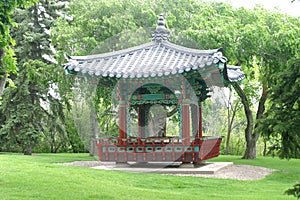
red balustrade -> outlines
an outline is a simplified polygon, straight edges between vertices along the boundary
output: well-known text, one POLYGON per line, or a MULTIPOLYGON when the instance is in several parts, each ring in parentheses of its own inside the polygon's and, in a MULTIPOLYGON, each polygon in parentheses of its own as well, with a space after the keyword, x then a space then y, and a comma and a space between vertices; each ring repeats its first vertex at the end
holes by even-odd
POLYGON ((220 151, 220 145, 223 137, 206 136, 198 138, 193 138, 188 144, 184 138, 174 137, 154 138, 156 137, 144 138, 98 138, 97 143, 98 153, 100 161, 111 162, 126 162, 130 161, 137 162, 176 162, 174 161, 183 162, 200 162, 218 156, 220 151))

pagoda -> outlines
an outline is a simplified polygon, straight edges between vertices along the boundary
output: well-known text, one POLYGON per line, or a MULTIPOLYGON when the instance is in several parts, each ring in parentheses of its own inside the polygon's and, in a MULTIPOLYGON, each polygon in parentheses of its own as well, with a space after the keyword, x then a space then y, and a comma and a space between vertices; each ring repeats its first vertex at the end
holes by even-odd
POLYGON ((118 111, 119 129, 117 137, 101 137, 96 139, 98 154, 100 161, 121 163, 128 162, 171 162, 196 163, 219 156, 222 136, 204 136, 202 129, 202 110, 201 105, 209 96, 210 86, 227 86, 231 83, 241 81, 245 76, 238 66, 227 66, 227 60, 222 54, 222 48, 209 50, 200 50, 177 45, 169 41, 170 32, 166 29, 164 18, 160 15, 156 29, 153 33, 151 42, 122 50, 94 55, 82 56, 72 56, 65 68, 68 73, 78 75, 97 77, 101 86, 114 88, 113 95, 118 103, 118 111), (178 126, 178 135, 167 133, 166 125, 168 116, 167 112, 169 108, 177 114, 178 126), (132 131, 131 124, 133 110, 137 117, 137 130, 132 131))

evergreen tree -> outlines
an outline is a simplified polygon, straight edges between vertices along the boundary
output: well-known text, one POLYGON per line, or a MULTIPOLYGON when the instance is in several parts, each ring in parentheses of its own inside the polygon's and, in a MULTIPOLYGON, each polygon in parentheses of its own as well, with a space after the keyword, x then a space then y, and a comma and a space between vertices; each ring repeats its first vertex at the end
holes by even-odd
POLYGON ((300 99, 299 95, 300 91, 300 58, 292 59, 284 71, 282 71, 273 77, 274 85, 271 90, 271 99, 272 105, 267 114, 266 118, 262 122, 262 130, 267 137, 272 137, 279 138, 278 142, 274 144, 271 148, 271 150, 278 151, 281 158, 300 158, 300 126, 299 122, 300 118, 300 99))
POLYGON ((65 143, 65 131, 63 125, 64 118, 63 107, 63 98, 60 98, 59 93, 55 91, 60 80, 61 75, 64 74, 63 70, 56 67, 52 61, 53 50, 51 48, 51 43, 49 31, 52 23, 59 16, 59 12, 64 8, 64 4, 60 3, 56 0, 42 0, 25 10, 23 9, 17 9, 14 18, 18 26, 13 35, 17 42, 15 50, 20 70, 18 76, 14 77, 14 81, 18 87, 7 89, 4 94, 1 110, 4 122, 0 130, 1 134, 0 136, 2 140, 7 142, 7 146, 12 147, 19 146, 25 154, 31 154, 33 146, 40 140, 47 140, 51 145, 51 151, 57 151, 58 148, 65 143))

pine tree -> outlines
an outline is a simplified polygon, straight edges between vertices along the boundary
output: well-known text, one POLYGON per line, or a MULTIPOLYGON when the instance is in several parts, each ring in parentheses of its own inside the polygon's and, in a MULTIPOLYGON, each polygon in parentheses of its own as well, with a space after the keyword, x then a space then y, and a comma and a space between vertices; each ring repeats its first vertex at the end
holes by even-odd
POLYGON ((262 131, 267 137, 271 136, 275 138, 279 138, 278 142, 273 145, 270 149, 279 152, 279 156, 282 158, 300 158, 300 131, 299 133, 300 125, 299 123, 300 119, 300 99, 299 95, 300 89, 300 58, 291 59, 285 70, 279 73, 273 77, 274 81, 274 84, 271 90, 271 101, 272 105, 270 110, 267 112, 267 116, 261 121, 262 125, 262 131))
POLYGON ((51 43, 49 31, 52 23, 59 16, 59 12, 64 8, 64 4, 60 3, 56 0, 42 0, 27 9, 17 9, 14 18, 19 27, 13 31, 13 36, 17 43, 15 49, 16 54, 20 71, 18 76, 14 77, 14 81, 17 87, 7 89, 4 94, 1 109, 3 116, 4 125, 0 129, 1 134, 0 138, 7 142, 7 146, 14 147, 20 147, 24 153, 30 155, 35 144, 42 139, 47 140, 51 145, 51 151, 56 151, 65 141, 64 128, 62 124, 64 120, 63 108, 64 108, 62 100, 53 91, 58 82, 63 71, 55 66, 52 61, 53 50, 51 48, 51 43), (58 145, 56 141, 59 140, 58 145))

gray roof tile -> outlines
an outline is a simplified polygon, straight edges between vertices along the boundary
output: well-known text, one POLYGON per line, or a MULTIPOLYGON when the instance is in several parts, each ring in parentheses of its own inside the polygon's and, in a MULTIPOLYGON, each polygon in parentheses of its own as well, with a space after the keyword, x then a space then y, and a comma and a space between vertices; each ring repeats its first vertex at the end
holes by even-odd
POLYGON ((147 76, 149 73, 153 76, 157 76, 161 74, 171 74, 181 73, 185 71, 196 70, 196 69, 211 65, 220 61, 220 54, 216 58, 217 49, 213 50, 202 50, 190 49, 173 44, 167 41, 163 41, 159 43, 152 42, 139 46, 135 47, 135 49, 128 49, 128 51, 121 50, 105 54, 86 56, 74 56, 66 66, 67 70, 73 70, 77 72, 93 74, 100 76, 105 76, 113 74, 121 74, 123 71, 122 77, 126 78, 126 73, 129 77, 134 78, 138 76, 147 76))
POLYGON ((227 65, 227 72, 228 80, 231 82, 237 82, 243 80, 245 78, 245 74, 241 71, 241 66, 235 66, 227 65))

